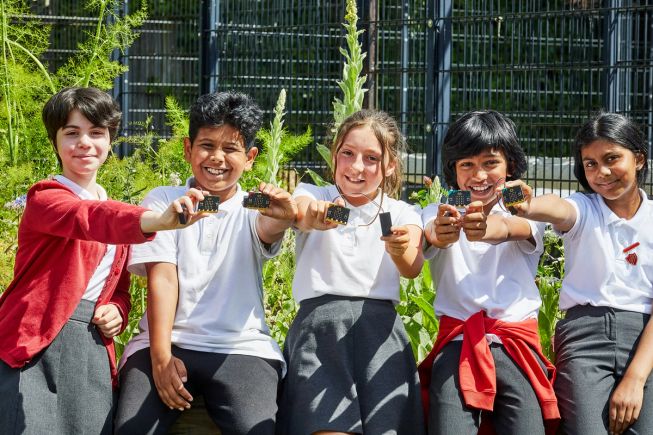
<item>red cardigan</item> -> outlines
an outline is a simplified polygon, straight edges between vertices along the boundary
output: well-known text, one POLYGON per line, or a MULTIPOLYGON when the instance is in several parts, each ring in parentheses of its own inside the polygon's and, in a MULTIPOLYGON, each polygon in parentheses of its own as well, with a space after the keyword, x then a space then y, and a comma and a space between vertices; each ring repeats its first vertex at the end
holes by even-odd
MULTIPOLYGON (((0 359, 13 368, 22 367, 51 343, 75 310, 82 297, 93 274, 106 252, 106 244, 117 244, 116 255, 109 275, 95 306, 112 303, 117 306, 123 319, 123 329, 127 323, 130 308, 129 275, 125 267, 131 243, 141 243, 153 238, 154 234, 144 235, 140 228, 140 216, 147 209, 111 200, 103 201, 82 200, 67 187, 56 181, 44 180, 34 185, 28 192, 26 206, 18 229, 18 247, 14 270, 14 278, 0 298, 0 359)), ((101 335, 108 352, 114 387, 117 383, 113 340, 101 335)))
MULTIPOLYGON (((423 405, 427 416, 429 408, 429 390, 433 362, 436 356, 446 344, 462 333, 463 339, 460 358, 459 375, 460 388, 466 405, 476 409, 492 411, 496 392, 496 375, 494 363, 485 334, 493 334, 499 337, 507 353, 526 374, 540 404, 547 434, 555 434, 560 418, 556 397, 552 386, 555 378, 555 368, 542 353, 538 332, 537 319, 529 319, 519 322, 509 322, 488 318, 482 310, 464 321, 446 316, 441 317, 437 339, 431 352, 418 368, 421 385, 423 405), (543 373, 539 364, 532 351, 546 364, 547 374, 543 373)), ((478 433, 491 433, 491 430, 484 421, 478 433)))

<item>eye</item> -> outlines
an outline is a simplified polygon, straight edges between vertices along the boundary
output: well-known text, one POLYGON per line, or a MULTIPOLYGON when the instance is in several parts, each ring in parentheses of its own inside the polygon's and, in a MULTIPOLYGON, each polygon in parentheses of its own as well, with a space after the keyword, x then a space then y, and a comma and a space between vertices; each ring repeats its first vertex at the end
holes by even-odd
POLYGON ((369 155, 368 154, 367 159, 372 162, 376 162, 380 161, 380 156, 374 155, 369 155))
POLYGON ((460 161, 462 162, 458 162, 457 166, 460 168, 467 169, 471 167, 472 167, 473 163, 468 161, 460 161))
POLYGON ((341 155, 346 156, 348 157, 353 155, 353 152, 351 150, 345 149, 343 150, 341 150, 340 153, 341 155))
POLYGON ((65 136, 74 136, 78 134, 79 133, 75 130, 66 130, 64 133, 65 136))
POLYGON ((593 161, 587 160, 586 162, 585 160, 583 164, 585 168, 592 168, 597 164, 593 161))

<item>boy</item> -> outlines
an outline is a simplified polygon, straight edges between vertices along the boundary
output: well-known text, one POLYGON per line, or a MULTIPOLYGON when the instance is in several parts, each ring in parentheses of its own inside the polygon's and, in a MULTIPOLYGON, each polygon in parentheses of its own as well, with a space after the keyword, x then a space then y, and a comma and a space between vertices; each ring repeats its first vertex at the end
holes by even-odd
MULTIPOLYGON (((0 425, 0 433, 112 434, 113 398, 112 387, 118 385, 113 338, 126 327, 130 307, 129 276, 125 267, 130 245, 154 239, 154 231, 181 227, 176 218, 183 205, 191 211, 193 207, 190 197, 182 197, 154 212, 141 207, 109 200, 103 188, 96 183, 97 171, 106 159, 122 116, 117 105, 106 93, 94 88, 66 88, 49 99, 43 110, 43 121, 63 172, 50 180, 42 180, 30 188, 18 232, 18 246, 13 280, 0 299, 0 425)), ((192 188, 188 194, 201 201, 204 195, 192 188)))
MULTIPOLYGON (((130 271, 148 276, 148 313, 140 323, 141 333, 127 345, 121 375, 122 385, 116 421, 116 433, 165 433, 184 409, 188 409, 196 393, 203 395, 209 415, 224 434, 274 434, 277 386, 284 369, 283 357, 277 344, 270 336, 265 322, 262 298, 262 266, 264 261, 277 253, 283 233, 294 221, 298 209, 289 194, 279 188, 261 183, 259 190, 270 197, 270 206, 258 212, 244 208, 242 202, 247 193, 241 190, 238 181, 244 171, 250 169, 258 152, 253 142, 261 123, 261 111, 249 97, 238 93, 224 92, 201 96, 190 110, 189 137, 184 140, 185 159, 190 163, 194 177, 186 182, 220 197, 219 211, 188 232, 169 233, 135 250, 130 261, 130 271)), ((184 187, 161 187, 151 191, 142 204, 157 209, 184 187)))

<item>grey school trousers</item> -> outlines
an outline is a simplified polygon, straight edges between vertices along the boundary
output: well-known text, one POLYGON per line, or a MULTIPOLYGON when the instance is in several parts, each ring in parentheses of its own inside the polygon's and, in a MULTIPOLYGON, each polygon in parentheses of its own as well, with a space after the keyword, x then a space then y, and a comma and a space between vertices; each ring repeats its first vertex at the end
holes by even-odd
POLYGON ((95 303, 82 300, 69 320, 49 346, 24 367, 13 369, 0 360, 0 434, 6 435, 15 434, 112 434, 112 413, 114 400, 108 354, 97 329, 91 324, 95 303))
MULTIPOLYGON (((556 357, 557 377, 554 385, 562 419, 561 429, 564 434, 594 435, 607 434, 609 402, 612 393, 623 375, 635 352, 641 334, 649 319, 649 315, 605 307, 596 307, 585 305, 571 308, 567 311, 565 319, 558 322, 554 342, 556 357)), ((649 376, 644 389, 643 405, 638 420, 628 429, 627 434, 653 434, 653 397, 651 393, 652 376, 649 376)))
MULTIPOLYGON (((223 435, 274 435, 277 406, 276 402, 278 386, 281 376, 281 362, 248 355, 228 354, 194 351, 172 346, 172 354, 183 361, 188 373, 187 389, 193 396, 203 395, 207 412, 223 435)), ((169 409, 159 398, 153 379, 149 347, 131 354, 120 373, 121 388, 117 408, 115 422, 115 433, 119 435, 142 435, 165 434, 179 417, 182 411, 169 409)))
MULTIPOLYGON (((493 412, 483 416, 483 418, 490 418, 497 434, 545 435, 545 428, 540 406, 532 386, 524 373, 510 357, 501 344, 490 343, 490 350, 494 359, 496 371, 497 391, 493 412)), ((459 364, 462 341, 452 341, 445 346, 435 359, 432 368, 432 378, 429 391, 430 401, 428 435, 459 435, 476 434, 480 425, 481 411, 467 407, 460 391, 459 380, 459 364)))

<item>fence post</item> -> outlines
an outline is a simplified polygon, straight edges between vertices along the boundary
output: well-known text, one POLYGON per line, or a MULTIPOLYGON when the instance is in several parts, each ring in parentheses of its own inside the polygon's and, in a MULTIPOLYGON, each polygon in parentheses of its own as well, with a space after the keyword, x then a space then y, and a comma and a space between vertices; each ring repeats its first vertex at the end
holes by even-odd
MULTIPOLYGON (((130 117, 131 105, 130 93, 129 68, 124 73, 116 77, 111 92, 112 97, 118 102, 122 113, 120 131, 122 136, 127 136, 130 130, 131 116, 130 117)), ((123 65, 129 67, 130 61, 130 47, 128 46, 122 54, 117 48, 112 51, 110 59, 113 61, 118 61, 123 65)), ((115 11, 116 15, 120 15, 125 16, 129 14, 129 0, 124 0, 121 7, 118 3, 115 11), (122 14, 119 13, 122 8, 122 14)), ((129 143, 122 142, 116 152, 119 157, 124 157, 131 152, 129 143)), ((111 25, 114 20, 112 13, 107 15, 107 25, 111 25)))
POLYGON ((426 111, 426 142, 427 168, 431 173, 427 175, 440 174, 442 169, 440 155, 440 147, 447 130, 450 118, 451 104, 451 63, 452 41, 452 0, 433 0, 427 2, 429 21, 428 25, 427 50, 426 111))
POLYGON ((631 82, 629 72, 619 67, 619 62, 625 62, 628 66, 632 58, 632 44, 630 40, 632 36, 632 15, 621 17, 618 8, 632 6, 632 0, 605 0, 604 25, 603 33, 604 43, 603 59, 605 68, 603 82, 603 102, 605 109, 611 112, 629 112, 631 108, 631 82))
POLYGON ((215 92, 218 88, 217 82, 219 73, 218 68, 217 32, 220 25, 220 0, 202 0, 200 14, 200 95, 208 93, 215 92))

